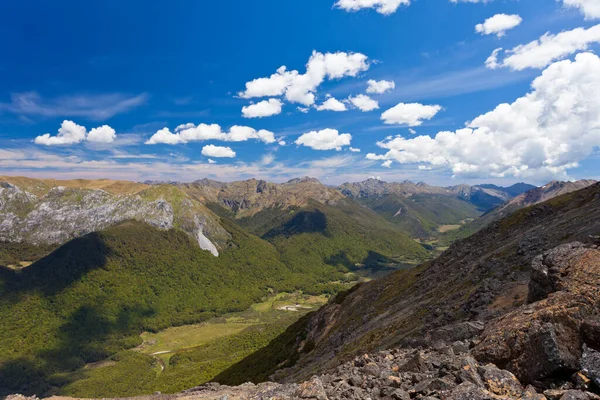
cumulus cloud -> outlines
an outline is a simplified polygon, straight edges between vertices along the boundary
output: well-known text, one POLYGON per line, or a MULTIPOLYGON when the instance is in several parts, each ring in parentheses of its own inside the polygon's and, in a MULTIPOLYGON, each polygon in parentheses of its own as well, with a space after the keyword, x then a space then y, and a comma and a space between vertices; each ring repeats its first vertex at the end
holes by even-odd
POLYGON ((86 128, 69 120, 64 120, 61 125, 56 136, 52 136, 48 133, 37 137, 34 139, 34 143, 48 146, 55 145, 64 145, 80 143, 85 140, 92 142, 103 143, 112 143, 116 138, 116 133, 114 129, 107 125, 92 129, 88 135, 86 128))
POLYGON ((352 152, 360 152, 362 151, 358 148, 355 148, 351 147, 348 149, 352 152))
POLYGON ((400 103, 392 108, 384 112, 381 117, 385 124, 397 124, 411 126, 418 126, 422 125, 423 121, 432 119, 442 108, 440 105, 425 105, 418 103, 400 103))
POLYGON ((416 130, 415 130, 411 128, 408 129, 411 134, 414 135, 417 133, 416 130))
POLYGON ((334 5, 338 7, 347 11, 358 11, 362 9, 369 8, 373 8, 379 13, 385 15, 389 15, 396 12, 401 5, 410 6, 410 0, 338 0, 334 5))
POLYGON ((150 139, 145 142, 147 144, 176 144, 189 142, 214 140, 230 142, 241 142, 253 139, 261 141, 267 144, 276 142, 273 132, 266 130, 255 130, 254 128, 243 126, 234 126, 230 128, 229 132, 223 132, 221 128, 218 124, 200 124, 196 126, 195 124, 184 124, 178 126, 175 130, 175 132, 171 132, 168 128, 164 128, 156 132, 150 139))
POLYGON ((87 140, 91 142, 104 143, 112 143, 116 138, 116 131, 108 125, 104 125, 98 128, 94 128, 88 133, 87 140))
POLYGON ((562 0, 565 7, 578 8, 583 14, 586 20, 600 18, 600 3, 596 0, 562 0))
POLYGON ((298 145, 302 145, 317 150, 335 150, 339 151, 343 148, 341 147, 350 145, 352 136, 347 133, 340 134, 337 129, 331 129, 327 128, 319 131, 311 131, 300 136, 295 142, 298 145))
POLYGON ((465 128, 454 131, 439 132, 435 137, 421 136, 410 139, 399 137, 377 144, 388 151, 383 154, 368 154, 366 158, 374 160, 392 160, 401 163, 426 163, 432 166, 444 166, 450 168, 456 175, 506 177, 536 177, 542 179, 553 177, 567 179, 567 171, 592 154, 600 145, 600 57, 590 53, 582 53, 575 56, 575 61, 566 60, 553 63, 533 82, 529 93, 510 104, 500 104, 493 110, 476 118, 465 128))
POLYGON ((372 99, 366 95, 361 94, 353 97, 351 95, 348 99, 351 103, 353 105, 357 108, 364 112, 372 111, 379 108, 378 102, 372 99))
POLYGON ((278 144, 280 145, 278 146, 286 146, 286 141, 284 140, 279 140, 278 144))
POLYGON ((208 161, 209 164, 215 164, 218 162, 209 158, 208 161))
POLYGON ((487 19, 482 23, 476 25, 475 28, 476 32, 480 33, 483 35, 496 35, 497 37, 501 37, 505 35, 507 30, 512 29, 521 24, 522 19, 519 15, 497 14, 487 19))
POLYGON ((382 80, 380 81, 370 80, 366 83, 368 83, 367 93, 378 94, 382 94, 392 90, 395 88, 395 82, 393 81, 382 80))
POLYGON ((503 58, 500 57, 503 49, 496 49, 486 61, 486 66, 491 69, 502 67, 506 67, 515 70, 523 70, 529 68, 543 68, 555 61, 563 59, 579 51, 587 50, 591 44, 600 43, 600 24, 587 29, 583 28, 578 28, 568 31, 564 31, 555 35, 548 33, 544 34, 541 38, 524 45, 520 45, 512 49, 504 51, 503 58))
POLYGON ((324 102, 320 105, 315 108, 319 111, 335 111, 340 112, 347 111, 346 105, 335 98, 334 97, 330 97, 324 102))
POLYGON ((248 118, 258 118, 267 117, 280 114, 282 110, 282 102, 277 99, 268 99, 242 108, 242 113, 243 117, 248 118))
POLYGON ((380 165, 383 167, 390 168, 393 161, 391 160, 387 160, 385 161, 380 165))
POLYGON ((238 93, 240 97, 248 99, 252 98, 284 96, 289 102, 310 106, 314 104, 316 90, 324 81, 356 76, 360 73, 369 69, 368 57, 360 53, 351 53, 341 52, 324 54, 314 51, 306 65, 306 72, 302 75, 296 70, 288 71, 286 66, 280 67, 274 74, 269 77, 258 78, 246 83, 245 91, 238 93))
POLYGON ((201 154, 208 157, 221 158, 234 158, 237 154, 229 147, 218 146, 212 145, 207 145, 202 148, 201 154))

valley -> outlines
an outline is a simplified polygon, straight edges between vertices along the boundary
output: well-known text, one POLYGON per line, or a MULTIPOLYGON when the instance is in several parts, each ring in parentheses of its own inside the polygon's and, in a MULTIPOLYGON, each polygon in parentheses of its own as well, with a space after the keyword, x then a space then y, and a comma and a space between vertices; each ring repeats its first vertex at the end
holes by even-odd
MULTIPOLYGON (((592 181, 545 191, 545 195, 519 195, 526 185, 509 188, 464 186, 441 188, 407 182, 395 184, 374 180, 332 188, 310 178, 295 179, 280 185, 257 180, 228 183, 203 180, 188 184, 144 184, 103 181, 49 181, 6 177, 0 188, 0 213, 5 221, 0 228, 3 239, 0 248, 0 321, 0 387, 4 393, 57 394, 78 397, 119 397, 155 393, 175 393, 213 380, 227 384, 276 379, 306 379, 304 373, 335 365, 359 349, 372 350, 383 336, 387 347, 407 339, 399 332, 423 329, 429 307, 419 309, 421 303, 405 293, 389 294, 388 286, 413 290, 425 268, 442 263, 457 251, 453 242, 470 229, 482 231, 497 229, 497 220, 526 206, 593 185, 592 181), (398 339, 379 332, 366 318, 385 311, 398 339), (394 310, 413 316, 411 322, 394 322, 394 310), (327 319, 325 333, 311 328, 322 315, 327 319), (347 314, 344 318, 328 316, 333 308, 347 314), (338 347, 341 333, 344 345, 331 360, 331 350, 338 347), (357 296, 361 302, 345 306, 357 296), (409 311, 400 307, 410 302, 409 311), (368 288, 375 288, 376 298, 368 288)), ((508 286, 513 300, 494 299, 494 312, 509 311, 513 301, 523 302, 522 290, 508 286)), ((478 290, 468 282, 454 283, 439 279, 455 289, 434 295, 443 298, 466 289, 472 296, 478 290)), ((461 242, 461 248, 470 248, 468 242, 461 242)), ((517 283, 523 279, 516 268, 517 283)))

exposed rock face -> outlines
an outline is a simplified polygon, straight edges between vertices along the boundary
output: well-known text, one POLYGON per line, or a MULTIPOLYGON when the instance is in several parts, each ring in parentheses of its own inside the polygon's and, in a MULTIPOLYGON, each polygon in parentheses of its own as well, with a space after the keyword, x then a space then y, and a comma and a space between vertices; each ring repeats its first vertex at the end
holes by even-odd
POLYGON ((188 185, 183 185, 187 191, 195 195, 204 203, 216 203, 234 212, 237 218, 250 217, 265 209, 272 208, 279 208, 302 207, 307 205, 311 199, 324 204, 333 205, 345 198, 337 190, 327 187, 314 178, 300 178, 281 184, 272 183, 261 180, 252 179, 245 181, 226 183, 218 182, 204 179, 188 185))
POLYGON ((195 238, 202 249, 210 251, 213 255, 218 256, 218 250, 213 240, 226 238, 228 234, 217 222, 204 207, 187 199, 167 201, 163 196, 150 194, 144 191, 134 194, 116 195, 101 189, 70 188, 62 186, 48 188, 41 197, 32 194, 9 182, 0 182, 0 241, 15 242, 26 242, 36 244, 62 244, 74 238, 115 225, 129 219, 141 221, 160 229, 180 228, 195 238), (177 205, 177 213, 173 208, 177 205))
POLYGON ((482 342, 472 351, 476 358, 495 363, 513 372, 523 381, 528 383, 563 374, 570 375, 579 370, 584 338, 582 327, 583 322, 597 314, 600 309, 600 251, 594 246, 585 246, 580 243, 571 243, 556 247, 533 260, 533 270, 530 284, 529 300, 535 303, 523 306, 489 323, 481 336, 482 342))

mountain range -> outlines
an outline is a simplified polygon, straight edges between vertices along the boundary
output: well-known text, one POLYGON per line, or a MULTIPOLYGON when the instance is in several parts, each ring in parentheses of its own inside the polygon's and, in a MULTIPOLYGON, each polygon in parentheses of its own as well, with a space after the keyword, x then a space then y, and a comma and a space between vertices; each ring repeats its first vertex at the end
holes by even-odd
MULTIPOLYGON (((103 180, 52 181, 17 177, 0 177, 0 322, 0 387, 6 392, 46 394, 62 390, 105 396, 148 393, 158 387, 171 391, 184 389, 186 369, 194 351, 172 358, 166 374, 154 374, 154 359, 126 350, 140 345, 140 332, 159 332, 170 327, 199 323, 244 310, 280 292, 332 296, 328 304, 291 325, 274 322, 265 332, 248 331, 239 346, 251 340, 269 345, 251 354, 246 349, 211 377, 221 383, 239 384, 248 380, 297 382, 329 370, 361 353, 401 346, 432 346, 443 337, 459 339, 496 325, 501 317, 527 304, 530 266, 534 257, 559 245, 575 241, 592 244, 598 234, 597 186, 594 181, 554 182, 539 188, 524 184, 503 188, 492 185, 436 187, 420 183, 388 183, 373 179, 332 188, 308 177, 279 184, 256 180, 226 183, 203 179, 192 183, 143 183, 103 180), (147 381, 136 388, 125 381, 110 391, 106 376, 98 378, 97 389, 78 389, 90 383, 86 367, 104 362, 116 363, 118 373, 146 370, 147 381), (438 259, 424 238, 455 241, 438 259)), ((529 376, 506 361, 492 357, 493 329, 489 329, 489 341, 472 351, 503 368, 512 368, 520 380, 528 383, 546 376, 529 376)))

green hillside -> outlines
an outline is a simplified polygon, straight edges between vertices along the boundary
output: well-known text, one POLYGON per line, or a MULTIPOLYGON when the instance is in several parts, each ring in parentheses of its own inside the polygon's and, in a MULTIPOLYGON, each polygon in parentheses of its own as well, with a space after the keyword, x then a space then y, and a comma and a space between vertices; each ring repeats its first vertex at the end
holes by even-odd
MULTIPOLYGON (((280 252, 282 261, 296 273, 311 274, 318 269, 323 282, 327 282, 334 278, 336 272, 348 272, 366 268, 370 270, 393 269, 407 263, 415 263, 426 259, 429 255, 427 251, 402 231, 388 222, 371 210, 350 200, 342 200, 332 207, 312 200, 307 207, 299 208, 271 208, 263 210, 252 217, 235 220, 241 226, 271 242, 280 252)), ((224 216, 231 215, 223 209, 219 210, 214 204, 212 210, 224 216)))
POLYGON ((431 194, 416 194, 410 197, 402 197, 395 194, 376 197, 365 197, 357 200, 362 204, 367 206, 397 227, 414 237, 426 238, 436 233, 439 227, 445 225, 459 225, 465 220, 478 217, 481 213, 476 205, 461 199, 448 196, 431 194))
POLYGON ((73 370, 139 344, 141 331, 156 331, 172 326, 195 323, 224 313, 246 309, 272 291, 314 290, 311 277, 294 274, 280 261, 276 249, 267 242, 246 233, 233 225, 227 227, 233 237, 227 250, 218 258, 201 249, 185 234, 177 230, 160 231, 140 223, 128 222, 121 225, 71 241, 43 259, 20 271, 0 268, 0 387, 31 393, 41 393, 48 388, 47 378, 54 373, 73 370))

